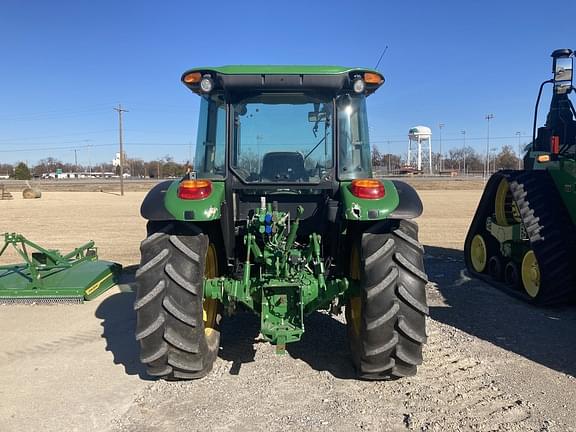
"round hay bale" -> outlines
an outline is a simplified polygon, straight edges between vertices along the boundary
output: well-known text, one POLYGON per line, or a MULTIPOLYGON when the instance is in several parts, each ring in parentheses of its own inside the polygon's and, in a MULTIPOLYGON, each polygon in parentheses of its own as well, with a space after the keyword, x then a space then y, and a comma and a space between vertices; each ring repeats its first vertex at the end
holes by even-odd
POLYGON ((24 199, 34 199, 41 198, 42 194, 42 193, 39 189, 27 187, 23 190, 22 195, 24 199))

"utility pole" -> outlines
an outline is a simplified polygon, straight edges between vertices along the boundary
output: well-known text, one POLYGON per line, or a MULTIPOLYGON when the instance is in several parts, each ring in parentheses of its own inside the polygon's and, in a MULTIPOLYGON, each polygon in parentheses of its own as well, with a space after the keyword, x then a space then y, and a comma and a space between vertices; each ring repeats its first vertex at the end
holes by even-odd
POLYGON ((118 112, 119 118, 119 144, 120 156, 119 160, 120 174, 120 182, 121 196, 125 195, 124 194, 123 171, 123 162, 124 157, 123 146, 123 140, 122 117, 122 113, 128 111, 121 108, 123 107, 119 103, 118 108, 112 108, 118 112))
POLYGON ((387 144, 388 162, 388 175, 390 175, 391 171, 391 161, 390 146, 390 142, 388 139, 387 144))
POLYGON ((75 166, 74 167, 75 171, 78 171, 77 153, 77 149, 74 149, 75 162, 75 166))
POLYGON ((489 163, 490 141, 490 120, 494 118, 494 115, 490 113, 485 116, 485 118, 487 121, 487 144, 486 151, 485 172, 485 179, 487 179, 489 175, 490 166, 489 163))
POLYGON ((440 155, 439 166, 439 171, 442 171, 443 169, 443 163, 442 144, 442 128, 446 125, 442 123, 440 123, 439 126, 439 151, 440 155))
POLYGON ((518 137, 518 152, 519 150, 518 157, 518 170, 521 170, 522 157, 521 142, 520 143, 521 137, 521 133, 522 132, 518 131, 515 133, 518 137))
POLYGON ((463 136, 463 167, 464 175, 466 175, 466 130, 462 130, 461 133, 463 136))

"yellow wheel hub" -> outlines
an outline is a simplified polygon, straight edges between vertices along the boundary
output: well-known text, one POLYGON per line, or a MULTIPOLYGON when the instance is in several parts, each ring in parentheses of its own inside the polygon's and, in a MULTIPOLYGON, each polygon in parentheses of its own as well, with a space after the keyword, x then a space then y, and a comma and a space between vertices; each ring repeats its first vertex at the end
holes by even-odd
POLYGON ((495 200, 495 208, 496 224, 503 226, 509 226, 514 224, 521 223, 520 213, 517 205, 512 196, 507 179, 502 179, 497 190, 495 200))
MULTIPOLYGON (((347 317, 350 321, 353 331, 357 337, 360 335, 361 327, 362 305, 362 300, 360 296, 355 296, 350 298, 349 302, 347 306, 348 312, 347 317)), ((353 280, 360 281, 360 257, 357 246, 355 244, 351 250, 350 263, 350 278, 353 280)))
POLYGON ((529 296, 533 298, 537 296, 539 292, 540 286, 540 272, 538 263, 534 252, 531 250, 524 255, 522 262, 521 271, 523 285, 525 289, 529 296))
POLYGON ((486 244, 483 238, 479 233, 473 237, 470 248, 470 259, 473 267, 476 272, 480 273, 484 271, 486 267, 487 261, 487 251, 486 244))
MULTIPOLYGON (((214 331, 219 305, 217 300, 213 299, 204 299, 203 304, 203 318, 206 337, 214 331)), ((214 278, 218 276, 218 264, 216 250, 213 244, 209 244, 206 257, 205 270, 205 278, 214 278)))

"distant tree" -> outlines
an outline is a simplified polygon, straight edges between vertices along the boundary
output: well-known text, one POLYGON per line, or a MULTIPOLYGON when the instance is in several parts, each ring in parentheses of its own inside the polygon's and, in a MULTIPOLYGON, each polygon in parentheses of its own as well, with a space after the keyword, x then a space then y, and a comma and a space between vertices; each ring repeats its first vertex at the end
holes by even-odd
POLYGON ((444 165, 445 169, 449 169, 461 171, 471 172, 482 171, 483 167, 483 163, 482 159, 472 147, 468 146, 462 148, 450 149, 448 158, 444 159, 444 165))
POLYGON ((382 154, 380 159, 381 161, 381 167, 385 169, 385 171, 389 173, 399 169, 401 165, 401 159, 399 155, 388 153, 382 154))
POLYGON ((375 167, 379 166, 383 164, 382 155, 376 145, 373 145, 371 154, 372 158, 372 166, 375 167))
POLYGON ((127 162, 128 166, 129 164, 131 174, 132 176, 141 177, 145 177, 147 173, 146 172, 145 162, 141 159, 137 158, 135 159, 128 159, 127 162))
POLYGON ((260 169, 260 159, 256 153, 250 149, 246 150, 248 151, 243 151, 240 156, 239 163, 239 167, 245 169, 249 173, 257 173, 260 169))
POLYGON ((29 169, 27 165, 23 162, 20 162, 16 167, 14 171, 14 178, 18 180, 28 180, 31 178, 31 174, 29 169))
POLYGON ((502 149, 495 159, 495 165, 496 169, 514 169, 518 167, 518 158, 514 151, 512 146, 508 145, 503 145, 502 149))
POLYGON ((52 173, 56 171, 56 169, 62 169, 63 171, 67 171, 64 164, 58 159, 52 157, 48 157, 40 160, 33 168, 34 174, 40 176, 44 174, 52 173))
POLYGON ((10 175, 12 174, 14 170, 14 166, 13 165, 4 163, 0 163, 0 175, 4 176, 6 175, 10 175))

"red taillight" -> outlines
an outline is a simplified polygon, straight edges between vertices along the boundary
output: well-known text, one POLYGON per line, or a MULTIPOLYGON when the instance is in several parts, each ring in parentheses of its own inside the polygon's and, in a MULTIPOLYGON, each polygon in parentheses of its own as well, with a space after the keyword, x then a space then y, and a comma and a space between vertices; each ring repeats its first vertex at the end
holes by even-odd
POLYGON ((559 136, 552 136, 551 139, 551 152, 554 154, 558 154, 560 151, 560 140, 559 136))
POLYGON ((359 198, 368 199, 377 199, 381 198, 385 196, 385 189, 383 184, 379 180, 371 179, 358 179, 352 181, 351 187, 351 191, 353 195, 359 198))
POLYGON ((212 183, 208 180, 184 180, 179 185, 177 194, 179 198, 189 200, 194 200, 203 199, 207 197, 211 194, 212 190, 212 183))

